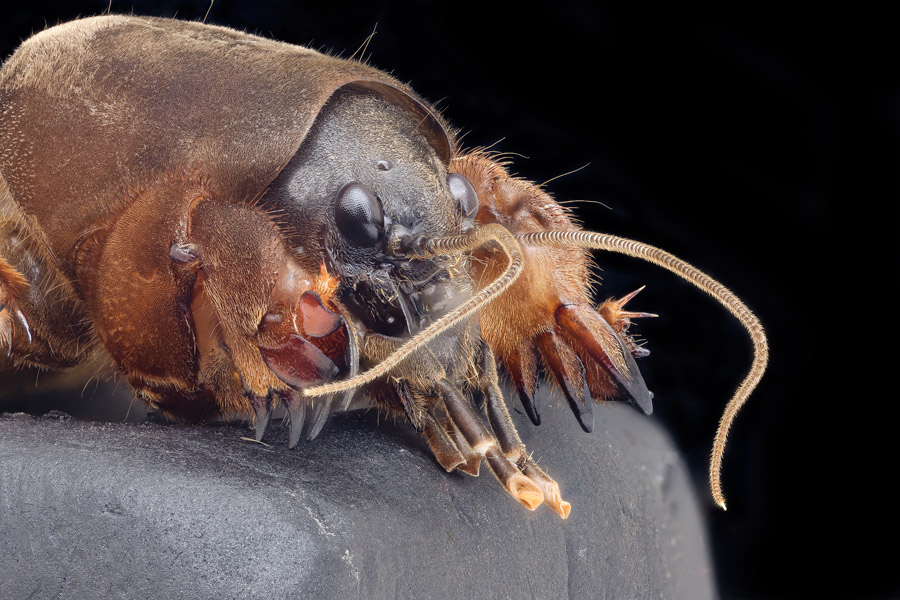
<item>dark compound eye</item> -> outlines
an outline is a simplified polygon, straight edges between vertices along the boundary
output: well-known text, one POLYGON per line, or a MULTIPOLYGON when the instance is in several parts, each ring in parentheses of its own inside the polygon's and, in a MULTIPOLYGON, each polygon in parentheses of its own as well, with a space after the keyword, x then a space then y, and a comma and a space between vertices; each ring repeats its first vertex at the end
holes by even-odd
POLYGON ((464 215, 473 219, 479 208, 479 202, 476 191, 470 182, 463 176, 456 173, 452 173, 448 175, 447 180, 452 196, 456 199, 460 206, 464 215))
POLYGON ((345 239, 356 246, 369 247, 377 244, 384 238, 384 212, 380 201, 372 192, 362 185, 356 182, 351 182, 341 187, 337 194, 335 202, 335 215, 337 228, 345 239))

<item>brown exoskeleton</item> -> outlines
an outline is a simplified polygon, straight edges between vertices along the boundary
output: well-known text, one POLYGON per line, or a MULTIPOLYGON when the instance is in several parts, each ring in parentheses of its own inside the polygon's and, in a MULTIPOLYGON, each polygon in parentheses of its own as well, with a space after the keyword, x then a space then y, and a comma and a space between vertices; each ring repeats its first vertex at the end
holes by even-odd
POLYGON ((655 247, 576 228, 567 212, 539 187, 512 176, 486 152, 463 153, 438 115, 409 89, 373 67, 218 27, 161 19, 108 16, 77 21, 45 31, 25 42, 0 70, 0 346, 17 364, 65 370, 95 352, 107 353, 138 396, 168 417, 190 420, 250 417, 261 439, 275 404, 283 404, 291 418, 290 445, 317 435, 330 412, 360 401, 406 417, 424 435, 441 466, 476 475, 483 460, 511 494, 531 510, 545 502, 564 518, 570 513, 557 484, 530 459, 510 419, 498 384, 497 365, 507 370, 533 423, 541 422, 533 397, 540 362, 560 385, 581 427, 592 430, 592 402, 626 398, 649 415, 652 398, 633 359, 645 353, 627 333, 631 319, 650 315, 624 309, 634 294, 596 306, 590 301, 588 248, 620 252, 656 263, 695 283, 725 305, 750 331, 756 350, 753 367, 724 412, 710 465, 713 496, 724 507, 718 477, 725 438, 735 414, 760 379, 767 360, 766 338, 757 319, 731 292, 693 267, 655 247), (486 424, 474 403, 483 401, 486 424))

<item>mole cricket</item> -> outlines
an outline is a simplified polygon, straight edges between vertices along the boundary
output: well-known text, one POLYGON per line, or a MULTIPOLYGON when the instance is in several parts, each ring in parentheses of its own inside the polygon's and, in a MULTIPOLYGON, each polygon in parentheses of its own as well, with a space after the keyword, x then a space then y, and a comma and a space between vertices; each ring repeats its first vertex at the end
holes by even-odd
POLYGON ((768 354, 765 333, 757 318, 731 291, 696 268, 659 248, 624 238, 581 230, 570 213, 539 186, 509 173, 501 157, 483 150, 465 151, 444 119, 410 88, 371 66, 217 26, 138 16, 101 16, 55 26, 26 40, 0 69, 0 348, 14 364, 55 370, 71 368, 98 352, 108 357, 139 399, 168 418, 197 422, 219 418, 252 420, 259 441, 276 406, 283 405, 290 419, 289 446, 316 437, 330 414, 359 402, 407 419, 424 437, 441 467, 477 475, 483 462, 516 500, 532 510, 545 503, 565 519, 571 510, 557 483, 534 462, 519 438, 498 383, 498 368, 507 373, 531 422, 541 423, 534 397, 540 368, 558 384, 582 430, 592 431, 594 402, 623 399, 650 415, 653 399, 634 360, 648 354, 628 332, 633 319, 655 315, 625 308, 638 291, 594 305, 590 288, 590 249, 621 253, 659 265, 694 284, 724 305, 745 326, 755 346, 752 367, 724 411, 714 443, 709 475, 713 499, 724 509, 720 472, 727 431, 765 370, 768 354))

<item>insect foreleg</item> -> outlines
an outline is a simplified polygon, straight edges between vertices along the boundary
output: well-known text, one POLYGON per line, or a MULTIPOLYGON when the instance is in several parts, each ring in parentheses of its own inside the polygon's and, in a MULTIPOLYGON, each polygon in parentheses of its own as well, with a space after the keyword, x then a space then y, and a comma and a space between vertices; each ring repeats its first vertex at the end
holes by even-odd
MULTIPOLYGON (((541 423, 539 409, 534 399, 539 365, 543 364, 549 374, 560 386, 582 428, 589 432, 593 426, 592 402, 619 398, 631 400, 649 413, 651 395, 630 355, 642 354, 627 334, 628 320, 641 314, 595 309, 591 298, 589 269, 590 258, 583 250, 560 247, 522 248, 523 274, 505 293, 483 309, 481 317, 482 335, 515 384, 526 412, 535 424, 541 423), (583 325, 572 329, 559 320, 562 315, 572 315, 583 325)), ((449 170, 464 176, 476 190, 480 207, 475 221, 480 224, 498 223, 517 236, 532 232, 579 230, 568 211, 537 185, 511 175, 488 155, 477 153, 455 157, 449 170)), ((474 251, 472 275, 474 281, 490 281, 503 263, 502 258, 486 247, 474 251)))
POLYGON ((80 363, 95 346, 83 309, 72 288, 65 280, 40 246, 37 236, 22 220, 10 218, 10 211, 5 211, 2 184, 0 179, 0 354, 11 357, 13 363, 48 369, 68 368, 80 363))

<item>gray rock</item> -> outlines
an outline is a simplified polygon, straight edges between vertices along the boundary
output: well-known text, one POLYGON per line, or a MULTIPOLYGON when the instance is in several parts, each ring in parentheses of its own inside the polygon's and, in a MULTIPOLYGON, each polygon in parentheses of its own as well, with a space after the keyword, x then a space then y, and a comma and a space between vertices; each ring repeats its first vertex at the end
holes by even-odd
POLYGON ((415 431, 379 421, 375 413, 335 416, 316 441, 288 451, 286 427, 274 423, 265 437, 271 447, 240 439, 250 433, 245 427, 102 423, 15 415, 0 416, 0 598, 179 598, 670 598, 701 599, 715 596, 704 526, 685 468, 667 436, 655 422, 624 405, 599 406, 594 434, 583 434, 566 408, 543 408, 544 423, 538 428, 514 414, 524 442, 562 487, 564 498, 573 504, 571 517, 564 521, 544 506, 532 513, 519 506, 488 473, 476 478, 443 472, 415 431))

